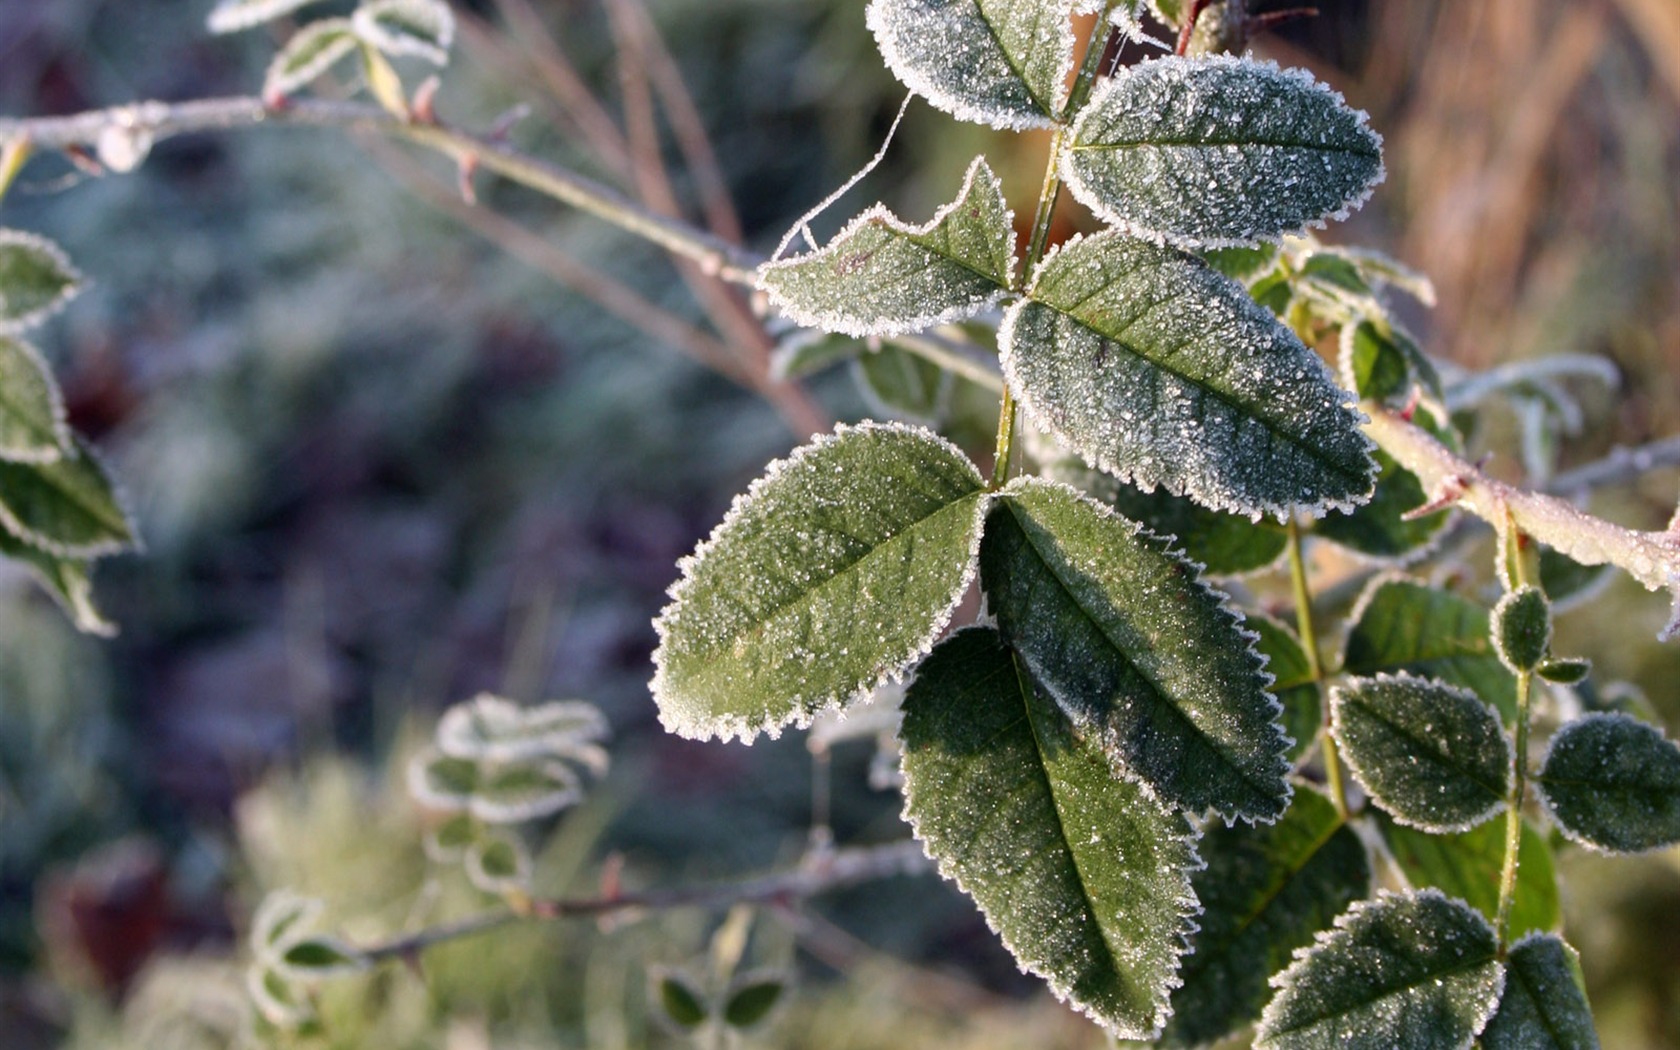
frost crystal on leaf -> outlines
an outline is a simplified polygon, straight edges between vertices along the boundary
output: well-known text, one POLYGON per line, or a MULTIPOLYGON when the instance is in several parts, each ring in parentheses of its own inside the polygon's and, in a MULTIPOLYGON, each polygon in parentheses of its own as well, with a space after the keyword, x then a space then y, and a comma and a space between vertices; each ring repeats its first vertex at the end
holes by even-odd
POLYGON ((665 727, 686 737, 750 737, 792 723, 804 725, 822 708, 847 704, 900 675, 934 643, 972 577, 988 497, 980 473, 958 448, 929 431, 900 425, 869 424, 842 428, 774 464, 736 502, 709 539, 680 564, 682 575, 656 625, 660 638, 652 689, 665 727))
POLYGON ((968 316, 996 303, 1012 283, 1014 242, 1013 217, 1004 200, 1001 183, 980 157, 970 167, 958 198, 921 227, 907 226, 879 204, 856 218, 824 248, 811 254, 766 264, 759 272, 759 283, 779 309, 797 323, 856 336, 900 334, 968 316))
POLYGON ((1096 735, 1122 771, 1165 801, 1198 814, 1211 809, 1227 820, 1273 821, 1288 803, 1286 739, 1277 719, 1280 705, 1265 691, 1270 680, 1239 617, 1224 604, 1222 595, 1198 581, 1191 566, 1135 524, 1062 485, 1024 477, 1007 487, 987 522, 980 555, 983 591, 1001 630, 1039 685, 1083 731, 1096 735))
POLYGON ((1257 516, 1355 505, 1372 492, 1374 465, 1347 394, 1336 387, 1323 361, 1252 299, 1240 285, 1180 251, 1111 232, 1067 243, 1046 259, 1033 276, 1027 298, 1010 309, 1000 332, 1003 372, 1037 421, 1088 461, 1148 490, 1159 485, 1213 508, 1257 516))
POLYGON ((1021 660, 991 628, 969 628, 946 639, 921 663, 906 696, 900 737, 904 748, 905 814, 943 874, 971 895, 1023 968, 1045 977, 1054 992, 1122 1038, 1149 1038, 1160 1029, 1196 905, 1188 873, 1198 865, 1189 821, 1138 786, 1116 776, 1098 743, 1077 729, 1058 706, 1036 690, 1021 660))
POLYGON ((1310 947, 1300 950, 1291 966, 1272 980, 1278 991, 1261 1016, 1256 1050, 1467 1050, 1495 1010, 1505 981, 1493 928, 1478 912, 1433 890, 1407 894, 1383 893, 1373 900, 1357 903, 1310 947))
POLYGON ((1555 935, 1534 935, 1526 937, 1513 947, 1508 958, 1506 984, 1498 1010, 1482 1034, 1481 1043, 1485 1050, 1598 1050, 1599 1043, 1585 989, 1584 979, 1576 952, 1555 935))
POLYGON ((1071 144, 1061 157, 1061 170, 1073 195, 1102 218, 1135 233, 1189 247, 1251 243, 1341 218, 1364 201, 1383 176, 1380 138, 1366 126, 1364 114, 1348 108, 1340 96, 1305 73, 1247 59, 1221 56, 1191 59, 1168 57, 1129 67, 1102 84, 1074 124, 1071 144))
POLYGON ((351 22, 360 38, 390 56, 413 55, 440 66, 446 65, 455 27, 454 16, 444 0, 373 0, 357 9, 352 16, 351 22))
POLYGON ((1559 828, 1573 841, 1610 853, 1640 853, 1680 843, 1680 750, 1654 727, 1622 714, 1595 713, 1565 726, 1552 738, 1537 784, 1541 798, 1559 828))
POLYGON ((315 3, 321 0, 221 0, 207 17, 207 26, 212 33, 223 34, 250 28, 277 19, 315 3))
POLYGON ((959 118, 1009 130, 1048 126, 1059 116, 1066 99, 1066 80, 1073 63, 1074 40, 1071 18, 1075 6, 1089 8, 1089 2, 1072 0, 871 0, 865 17, 888 67, 904 84, 925 97, 936 107, 959 118))

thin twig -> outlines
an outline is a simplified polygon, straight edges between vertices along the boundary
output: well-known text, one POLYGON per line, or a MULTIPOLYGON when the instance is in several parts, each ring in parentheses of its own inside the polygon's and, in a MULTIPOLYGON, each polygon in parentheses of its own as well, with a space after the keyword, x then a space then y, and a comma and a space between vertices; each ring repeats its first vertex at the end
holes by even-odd
POLYGON ((523 911, 505 909, 473 916, 359 948, 359 954, 369 962, 413 957, 431 946, 481 934, 521 922, 607 916, 629 912, 690 908, 711 909, 746 904, 788 903, 812 898, 838 889, 895 876, 912 876, 930 873, 935 869, 919 844, 910 839, 884 845, 852 848, 815 856, 795 870, 740 880, 589 898, 535 900, 523 911))
POLYGON ((1680 435, 1634 447, 1617 447, 1601 459, 1554 476, 1546 485, 1547 492, 1567 496, 1598 488, 1630 483, 1661 467, 1680 466, 1680 435))

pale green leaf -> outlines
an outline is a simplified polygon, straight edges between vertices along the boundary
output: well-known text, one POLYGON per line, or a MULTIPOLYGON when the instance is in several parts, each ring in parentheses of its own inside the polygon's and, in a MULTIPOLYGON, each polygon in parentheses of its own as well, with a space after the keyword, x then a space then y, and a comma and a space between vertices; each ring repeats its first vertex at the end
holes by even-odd
POLYGON ((1313 676, 1304 650, 1296 634, 1284 625, 1267 616, 1249 613, 1244 626, 1257 633, 1256 650, 1267 659, 1266 670, 1275 679, 1269 689, 1283 707, 1282 722, 1284 730, 1293 740, 1288 752, 1288 759, 1297 764, 1313 745, 1322 721, 1322 698, 1320 688, 1313 676))
POLYGON ((1638 853, 1666 847, 1680 841, 1680 750, 1654 727, 1622 714, 1596 713, 1563 726, 1552 739, 1537 785, 1548 811, 1565 835, 1576 842, 1612 853, 1638 853))
POLYGON ((92 582, 92 562, 86 559, 59 557, 36 548, 0 529, 0 554, 27 565, 40 584, 65 612, 79 631, 102 637, 112 637, 118 632, 116 626, 104 618, 94 600, 92 582))
POLYGON ((1505 980, 1493 929, 1477 911, 1434 890, 1408 894, 1383 894, 1374 900, 1357 903, 1273 982, 1279 990, 1262 1015, 1256 1047, 1260 1050, 1451 1050, 1468 1047, 1495 1010, 1505 980))
POLYGON ((1464 831, 1488 819, 1505 807, 1512 765, 1511 745, 1494 710, 1470 692, 1438 681, 1403 674, 1353 680, 1331 690, 1332 731, 1342 755, 1374 802, 1401 822, 1434 832, 1464 831))
POLYGON ((798 380, 817 374, 835 365, 853 360, 866 350, 865 342, 856 337, 825 332, 818 329, 797 327, 779 337, 771 354, 770 365, 772 375, 779 380, 798 380))
POLYGON ((329 18, 310 23, 292 35, 270 64, 265 75, 263 93, 265 99, 282 98, 294 94, 349 56, 358 52, 362 44, 349 19, 329 18))
POLYGON ((484 692, 469 701, 451 706, 440 719, 436 733, 437 747, 445 754, 459 758, 503 762, 542 757, 571 758, 598 775, 605 771, 606 754, 596 745, 608 735, 607 721, 596 706, 581 702, 552 702, 527 707, 484 692))
POLYGON ((853 359, 854 373, 869 405, 879 414, 931 425, 939 423, 945 415, 951 392, 951 376, 936 364, 888 343, 875 350, 862 353, 853 359))
POLYGON ((1302 71, 1243 58, 1221 57, 1167 57, 1132 65, 1102 83, 1074 123, 1070 146, 1061 156, 1061 171, 1072 194, 1100 217, 1133 233, 1185 246, 1219 246, 1272 238, 1344 216, 1366 199, 1383 176, 1380 139, 1366 124, 1364 113, 1350 109, 1340 95, 1302 71))
POLYGON ((324 909, 321 900, 303 896, 289 890, 277 890, 268 894, 259 905, 252 919, 250 939, 255 953, 261 958, 276 959, 285 946, 299 939, 303 933, 317 922, 324 909))
POLYGON ((514 824, 550 816, 577 803, 583 796, 580 778, 571 768, 557 761, 526 760, 507 764, 492 764, 480 770, 479 781, 468 800, 468 808, 473 816, 487 824, 514 824))
POLYGON ((1066 79, 1073 63, 1074 39, 1071 16, 1077 0, 871 0, 865 18, 886 63, 898 79, 937 107, 961 119, 1009 129, 1049 126, 1060 115, 1067 96, 1066 79))
POLYGON ((0 525, 26 543, 59 558, 92 558, 136 548, 138 543, 134 525, 111 478, 92 450, 76 438, 57 461, 42 463, 16 463, 0 460, 0 525))
POLYGON ((1545 659, 1550 649, 1552 631, 1551 608, 1545 593, 1536 586, 1521 586, 1504 595, 1493 609, 1491 631, 1496 651, 1506 666, 1514 672, 1534 670, 1545 659))
POLYGON ((650 979, 653 986, 653 999, 659 1010, 661 1018, 678 1031, 691 1031, 703 1025, 709 1018, 711 1009, 707 996, 693 979, 681 971, 660 968, 650 971, 650 979))
POLYGON ((0 334, 0 459, 21 462, 43 462, 59 459, 71 442, 61 395, 48 367, 35 348, 20 340, 0 334))
POLYGON ((37 235, 14 229, 0 229, 0 334, 11 334, 36 324, 60 309, 82 287, 82 276, 56 244, 37 235))
POLYGON ((1481 1035, 1481 1046, 1487 1050, 1598 1050, 1599 1043, 1585 989, 1585 984, 1576 952, 1555 935, 1536 935, 1524 938, 1512 948, 1507 961, 1507 978, 1499 1008, 1481 1035))
POLYGON ((219 0, 207 18, 207 26, 212 33, 223 34, 257 26, 283 17, 321 0, 219 0))
POLYGON ((682 576, 656 626, 660 636, 653 690, 664 726, 684 736, 750 737, 792 723, 804 725, 822 708, 844 705, 902 674, 938 637, 972 578, 987 498, 979 472, 960 450, 930 432, 894 424, 842 428, 773 465, 735 504, 714 533, 681 565, 682 576))
POLYGON ((724 998, 721 1014, 724 1021, 733 1028, 749 1029, 765 1023, 782 999, 788 985, 785 975, 777 973, 754 973, 743 975, 734 980, 724 998))
POLYGON ((1385 453, 1379 450, 1372 454, 1379 471, 1375 488, 1370 501, 1345 513, 1331 513, 1313 524, 1313 534, 1370 558, 1386 562, 1414 560, 1427 552, 1431 543, 1451 519, 1451 510, 1442 510, 1418 517, 1409 517, 1410 513, 1428 502, 1428 496, 1415 475, 1401 467, 1385 453))
POLYGON ((1064 455, 1043 467, 1042 476, 1070 484, 1164 538, 1173 538, 1175 547, 1210 575, 1237 575, 1256 571, 1274 564, 1286 549, 1287 533, 1283 525, 1265 518, 1257 523, 1239 515, 1210 509, 1159 488, 1148 492, 1086 464, 1076 456, 1064 455))
POLYGON ((417 56, 440 66, 446 65, 455 30, 454 15, 444 0, 368 0, 352 14, 351 22, 360 38, 390 56, 417 56))
POLYGON ((423 839, 423 848, 429 858, 438 863, 454 863, 463 859, 466 851, 478 838, 480 826, 470 813, 463 811, 451 814, 440 824, 428 831, 423 839))
MULTIPOLYGON (((1386 844, 1412 886, 1433 887, 1473 905, 1492 921, 1496 915, 1505 848, 1506 822, 1492 821, 1465 832, 1442 835, 1415 830, 1384 819, 1381 824, 1386 844)), ((1512 935, 1557 929, 1562 920, 1560 896, 1552 853, 1544 836, 1525 821, 1521 832, 1517 889, 1508 920, 1512 935)))
POLYGON ((1438 372, 1411 337, 1383 318, 1367 316, 1341 327, 1338 362, 1342 382, 1364 399, 1404 404, 1416 387, 1438 400, 1442 398, 1442 387, 1438 372))
POLYGON ((1037 268, 1027 298, 1010 309, 1000 335, 1003 368, 1010 384, 1037 421, 1085 460, 1143 488, 1163 487, 1210 507, 1253 516, 1354 505, 1371 493, 1374 469, 1357 417, 1322 362, 1237 283, 1180 251, 1110 232, 1065 244, 1037 268))
POLYGON ((481 837, 467 850, 465 868, 469 880, 475 887, 489 894, 501 895, 526 889, 529 883, 532 863, 529 852, 521 840, 508 833, 494 832, 481 837))
POLYGON ((1371 872, 1365 847, 1337 813, 1331 802, 1315 790, 1297 787, 1290 810, 1276 824, 1266 827, 1216 827, 1209 830, 1199 845, 1206 867, 1191 879, 1203 909, 1181 975, 1184 984, 1171 996, 1172 1015, 1161 1044, 1175 1047, 1207 1045, 1258 1017, 1270 994, 1266 978, 1288 964, 1294 951, 1307 944, 1350 904, 1368 894, 1371 872))
POLYGON ((907 226, 879 204, 860 215, 820 251, 763 265, 757 278, 775 306, 796 323, 857 336, 884 335, 914 331, 968 316, 996 303, 1012 282, 1014 242, 1013 217, 1004 199, 1000 182, 980 157, 970 167, 958 198, 921 227, 907 226))
POLYGON ((406 769, 406 782, 410 794, 422 805, 446 812, 466 811, 480 783, 480 772, 476 761, 446 755, 433 748, 426 748, 412 757, 406 769))
POLYGON ((1508 724, 1516 715, 1515 680, 1494 653, 1489 633, 1489 615, 1485 608, 1463 597, 1424 585, 1403 576, 1389 575, 1376 578, 1363 594, 1350 617, 1353 622, 1344 646, 1343 670, 1350 675, 1372 677, 1380 673, 1408 672, 1466 688, 1497 708, 1508 724))
POLYGON ((294 1028, 306 1022, 313 1014, 312 1006, 290 980, 259 962, 246 970, 246 989, 262 1018, 270 1024, 282 1029, 294 1028))
POLYGON ((1265 242, 1254 246, 1233 246, 1207 250, 1199 253, 1208 264, 1220 273, 1246 284, 1271 270, 1279 258, 1279 246, 1275 243, 1265 242))
POLYGON ((901 730, 907 817, 944 874, 970 894, 1022 966, 1046 979, 1055 993, 1123 1038, 1147 1038, 1160 1029, 1195 905, 1188 872, 1197 862, 1186 818, 1149 797, 1142 787, 1116 776, 1101 748, 1071 724, 1058 706, 1035 690, 1023 661, 990 628, 971 628, 946 639, 922 664, 906 696, 901 730))
POLYGON ((1373 249, 1338 245, 1319 247, 1319 254, 1338 256, 1352 265, 1365 285, 1374 289, 1392 288, 1405 293, 1424 305, 1432 307, 1436 304, 1436 293, 1432 282, 1428 277, 1382 252, 1373 249))
POLYGON ((1083 731, 1094 734, 1125 770, 1165 801, 1199 814, 1210 809, 1228 819, 1270 821, 1281 815, 1288 801, 1286 741, 1251 635, 1220 595, 1197 580, 1193 568, 1133 523, 1062 485, 1025 477, 1009 485, 987 520, 980 561, 987 607, 1036 680, 1083 731))

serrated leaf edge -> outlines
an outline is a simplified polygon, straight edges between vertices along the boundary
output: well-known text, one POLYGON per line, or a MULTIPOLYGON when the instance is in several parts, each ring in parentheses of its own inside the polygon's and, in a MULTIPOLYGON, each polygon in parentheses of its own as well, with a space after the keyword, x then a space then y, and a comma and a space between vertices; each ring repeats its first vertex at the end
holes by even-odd
POLYGON ((1276 62, 1245 56, 1220 55, 1189 57, 1172 55, 1147 59, 1100 83, 1090 101, 1070 127, 1069 141, 1057 159, 1057 168, 1070 193, 1104 223, 1137 237, 1187 250, 1250 247, 1266 243, 1279 243, 1287 236, 1306 233, 1312 229, 1327 229, 1330 223, 1344 221, 1363 206, 1386 179, 1387 172, 1382 156, 1383 137, 1370 126, 1368 112, 1349 105, 1343 95, 1302 68, 1279 66, 1276 62), (1187 237, 1149 228, 1126 219, 1101 204, 1101 197, 1079 175, 1071 161, 1072 146, 1088 113, 1094 112, 1106 97, 1124 87, 1124 78, 1138 70, 1160 63, 1189 68, 1220 65, 1259 68, 1326 94, 1354 115, 1357 127, 1371 136, 1378 155, 1377 170, 1363 189, 1338 210, 1320 218, 1269 234, 1245 238, 1187 237))
MULTIPOLYGON (((73 263, 61 247, 47 238, 16 228, 0 228, 0 247, 15 245, 38 251, 50 258, 54 266, 62 271, 66 279, 65 287, 49 302, 15 318, 0 321, 0 336, 15 336, 55 315, 88 285, 87 278, 73 263)), ((4 290, 0 288, 0 308, 5 304, 4 290)))
POLYGON ((1497 737, 1502 743, 1505 752, 1507 776, 1513 765, 1514 750, 1510 737, 1503 730, 1501 717, 1497 710, 1470 690, 1444 681, 1402 671, 1397 673, 1379 672, 1374 676, 1352 677, 1347 684, 1333 687, 1328 691, 1331 716, 1330 731, 1336 740, 1340 754, 1372 801, 1397 823, 1433 834, 1455 834, 1471 830, 1505 810, 1507 801, 1502 797, 1484 810, 1462 822, 1451 824, 1418 821, 1400 814, 1393 809, 1389 801, 1371 787, 1367 771, 1341 739, 1342 705, 1359 682, 1421 686, 1446 692, 1468 700, 1484 709, 1496 727, 1501 727, 1497 737))
POLYGON ((757 721, 743 717, 714 720, 703 726, 677 724, 666 714, 667 704, 658 701, 678 695, 670 691, 664 659, 670 619, 684 601, 692 571, 717 546, 726 530, 764 490, 807 457, 855 432, 887 431, 916 436, 940 446, 969 466, 978 487, 985 483, 978 470, 956 444, 925 428, 894 422, 866 421, 856 425, 839 424, 831 433, 819 435, 783 458, 772 461, 744 492, 736 495, 721 521, 693 552, 677 561, 678 579, 667 589, 669 600, 653 623, 658 642, 652 656, 655 672, 649 686, 659 708, 660 724, 669 732, 688 739, 729 741, 735 739, 750 745, 761 733, 774 741, 784 728, 807 729, 821 711, 846 707, 871 695, 880 685, 904 681, 910 672, 931 650, 949 624, 962 597, 978 575, 978 556, 984 521, 996 494, 979 490, 971 497, 975 500, 973 537, 964 570, 944 610, 936 616, 910 656, 895 668, 889 666, 848 696, 830 698, 828 703, 810 711, 797 708, 787 719, 766 718, 757 721))
POLYGON ((1571 842, 1599 855, 1624 857, 1649 855, 1672 849, 1675 843, 1661 844, 1638 850, 1614 849, 1600 845, 1582 837, 1558 818, 1546 788, 1545 771, 1559 740, 1589 723, 1608 721, 1626 723, 1653 733, 1663 741, 1674 745, 1662 728, 1619 711, 1591 712, 1560 727, 1550 738, 1538 766, 1538 772, 1531 778, 1550 823, 1571 842))
MULTIPOLYGON (((1294 950, 1290 965, 1269 977, 1268 984, 1280 993, 1293 986, 1295 973, 1320 949, 1326 947, 1366 912, 1385 905, 1390 901, 1432 897, 1460 906, 1486 929, 1490 939, 1496 939, 1494 929, 1481 912, 1461 899, 1449 897, 1434 886, 1419 890, 1399 891, 1380 890, 1375 897, 1356 902, 1334 920, 1330 927, 1317 933, 1311 943, 1294 950)), ((1503 993, 1506 974, 1504 964, 1499 961, 1495 974, 1497 986, 1487 1014, 1475 1028, 1469 1039, 1449 1050, 1468 1050, 1496 1012, 1503 993)), ((1266 1046, 1265 1035, 1280 997, 1274 993, 1256 1024, 1257 1039, 1255 1045, 1258 1050, 1266 1046)))
MULTIPOLYGON (((758 271, 756 285, 782 314, 800 325, 859 338, 884 337, 914 332, 963 319, 997 305, 1010 291, 1018 264, 1013 249, 1014 211, 1007 206, 1001 179, 993 173, 983 156, 977 156, 969 167, 956 198, 939 209, 929 221, 917 227, 902 221, 880 202, 855 217, 822 248, 805 254, 763 264, 758 271), (982 301, 958 304, 936 312, 917 315, 910 320, 865 325, 837 310, 807 310, 783 296, 765 280, 767 274, 809 263, 838 252, 853 235, 868 225, 880 224, 895 233, 908 237, 927 236, 966 205, 983 172, 986 184, 1002 204, 1003 227, 1010 238, 1010 261, 1004 284, 982 301)), ((958 259, 942 257, 994 283, 997 277, 975 271, 958 259)))

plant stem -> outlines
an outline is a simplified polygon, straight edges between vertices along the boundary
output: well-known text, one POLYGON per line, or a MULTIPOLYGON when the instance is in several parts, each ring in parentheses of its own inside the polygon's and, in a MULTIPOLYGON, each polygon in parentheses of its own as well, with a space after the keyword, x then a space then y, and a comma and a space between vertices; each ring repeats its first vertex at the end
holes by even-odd
MULTIPOLYGON (((1288 541, 1287 546, 1292 590, 1298 631, 1312 682, 1320 689, 1325 678, 1312 611, 1312 600, 1303 551, 1303 540, 1298 521, 1292 514, 1287 529, 1288 541)), ((1326 706, 1320 742, 1327 784, 1338 814, 1345 819, 1348 813, 1345 785, 1338 752, 1328 729, 1328 706, 1326 706)))
POLYGON ((845 849, 820 855, 814 862, 791 871, 733 881, 590 898, 535 900, 524 910, 503 909, 470 917, 360 948, 360 955, 369 962, 412 957, 435 945, 486 933, 522 922, 605 916, 635 911, 662 910, 685 907, 710 908, 802 900, 856 884, 899 875, 920 875, 934 869, 919 843, 908 839, 889 844, 845 849))
POLYGON ((1512 785, 1507 801, 1506 841, 1495 924, 1501 956, 1509 948, 1509 920, 1516 891, 1523 820, 1522 810, 1526 792, 1527 762, 1530 722, 1531 674, 1526 671, 1519 671, 1516 676, 1518 709, 1515 730, 1512 785))

